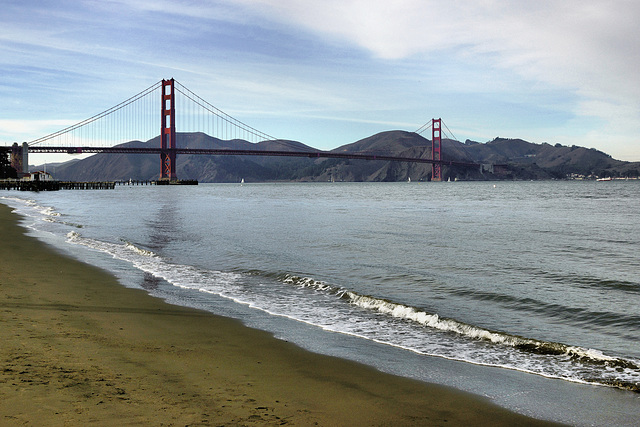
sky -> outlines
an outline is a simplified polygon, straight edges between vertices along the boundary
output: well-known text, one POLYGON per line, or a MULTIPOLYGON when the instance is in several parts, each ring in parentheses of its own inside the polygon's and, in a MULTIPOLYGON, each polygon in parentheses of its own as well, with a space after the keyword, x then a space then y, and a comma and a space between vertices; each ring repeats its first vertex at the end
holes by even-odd
POLYGON ((640 3, 635 0, 538 0, 534 1, 484 0, 218 0, 0 0, 0 145, 29 141, 90 117, 113 106, 165 78, 174 78, 210 103, 266 134, 301 142, 325 151, 388 130, 414 131, 433 118, 441 118, 455 139, 488 142, 496 137, 519 138, 532 142, 582 146, 601 150, 620 160, 640 162, 640 3))

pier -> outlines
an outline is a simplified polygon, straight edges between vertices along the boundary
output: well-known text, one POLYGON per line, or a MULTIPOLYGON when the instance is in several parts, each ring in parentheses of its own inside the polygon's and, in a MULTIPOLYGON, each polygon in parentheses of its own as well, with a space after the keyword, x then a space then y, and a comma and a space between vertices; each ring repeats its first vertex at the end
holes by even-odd
POLYGON ((135 180, 131 179, 127 181, 116 181, 116 185, 132 185, 136 186, 141 185, 198 185, 198 180, 168 180, 164 179, 160 180, 135 180))
POLYGON ((0 190, 6 190, 29 191, 48 191, 69 190, 96 190, 115 189, 115 182, 111 181, 89 182, 73 182, 49 180, 45 181, 11 180, 0 180, 0 190))
POLYGON ((157 180, 135 180, 131 179, 127 181, 115 181, 116 185, 131 185, 135 186, 144 185, 156 185, 157 180))
POLYGON ((47 181, 35 180, 7 180, 0 180, 0 190, 35 191, 81 190, 112 190, 117 185, 199 185, 197 180, 177 180, 173 181, 165 180, 140 180, 118 181, 107 181, 85 182, 65 181, 45 180, 47 181))

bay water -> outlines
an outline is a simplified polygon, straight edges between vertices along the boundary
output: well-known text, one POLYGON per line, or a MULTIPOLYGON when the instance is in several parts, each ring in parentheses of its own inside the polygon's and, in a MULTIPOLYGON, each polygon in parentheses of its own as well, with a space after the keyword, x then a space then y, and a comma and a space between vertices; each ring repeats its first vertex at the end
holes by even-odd
POLYGON ((83 260, 113 272, 125 286, 141 287, 171 303, 192 306, 234 318, 315 351, 359 361, 393 373, 448 385, 484 395, 499 404, 530 415, 577 425, 636 425, 640 413, 640 181, 553 181, 531 182, 201 184, 197 186, 116 186, 116 190, 27 193, 0 191, 0 201, 17 209, 34 235, 83 260))

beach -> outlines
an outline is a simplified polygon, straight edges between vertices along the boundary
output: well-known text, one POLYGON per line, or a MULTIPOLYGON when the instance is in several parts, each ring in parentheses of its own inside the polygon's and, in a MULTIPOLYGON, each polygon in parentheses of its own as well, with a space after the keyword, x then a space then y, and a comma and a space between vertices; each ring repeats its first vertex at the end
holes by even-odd
POLYGON ((510 412, 478 397, 449 388, 385 374, 367 366, 337 358, 315 354, 274 338, 268 333, 244 327, 240 322, 193 309, 171 305, 140 290, 126 288, 105 271, 70 258, 25 233, 8 207, 0 204, 0 227, 2 238, 0 249, 0 355, 0 424, 11 425, 267 425, 542 425, 549 424, 510 412))

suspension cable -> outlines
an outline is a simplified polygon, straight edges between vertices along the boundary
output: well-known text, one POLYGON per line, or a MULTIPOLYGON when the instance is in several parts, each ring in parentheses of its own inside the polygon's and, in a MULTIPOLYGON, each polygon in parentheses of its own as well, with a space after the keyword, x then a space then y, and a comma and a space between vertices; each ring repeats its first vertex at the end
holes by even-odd
POLYGON ((204 109, 221 118, 229 124, 236 126, 246 131, 246 132, 264 140, 277 140, 277 138, 260 131, 248 125, 233 117, 209 103, 191 91, 183 85, 176 81, 175 82, 177 85, 176 90, 195 103, 204 109))
POLYGON ((432 127, 432 120, 431 120, 424 124, 415 131, 414 132, 414 133, 421 134, 426 131, 430 128, 432 127))
POLYGON ((108 109, 85 120, 53 133, 34 140, 28 143, 28 145, 36 145, 40 143, 68 133, 98 120, 114 113, 118 111, 153 92, 159 88, 162 82, 158 82, 139 93, 131 97, 117 105, 108 109))
POLYGON ((443 122, 444 127, 446 128, 450 135, 452 140, 457 141, 459 141, 455 136, 451 130, 447 127, 446 123, 443 122))
POLYGON ((233 128, 237 128, 245 132, 244 138, 250 135, 258 138, 263 141, 273 141, 283 146, 288 147, 297 151, 302 150, 312 152, 319 151, 305 145, 301 146, 293 142, 277 138, 258 130, 235 118, 211 104, 190 90, 185 86, 175 80, 177 91, 205 110, 212 114, 222 121, 222 126, 218 126, 223 129, 224 136, 221 139, 228 139, 233 128))

